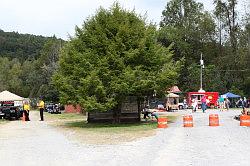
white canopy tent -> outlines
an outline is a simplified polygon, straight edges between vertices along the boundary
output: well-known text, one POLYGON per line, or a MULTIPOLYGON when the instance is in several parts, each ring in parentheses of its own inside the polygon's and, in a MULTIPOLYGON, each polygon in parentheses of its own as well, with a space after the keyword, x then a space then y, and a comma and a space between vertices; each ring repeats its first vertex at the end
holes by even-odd
POLYGON ((23 101, 26 99, 15 94, 5 90, 6 91, 2 91, 0 94, 0 102, 9 101, 14 101, 14 106, 21 106, 23 105, 23 101))
POLYGON ((23 101, 24 99, 24 98, 12 93, 8 91, 2 91, 0 94, 0 101, 23 101))
POLYGON ((179 98, 179 95, 173 93, 169 93, 166 97, 179 98))
POLYGON ((172 93, 168 93, 170 94, 166 95, 166 107, 168 111, 174 110, 178 110, 179 108, 178 104, 179 102, 179 95, 172 93))

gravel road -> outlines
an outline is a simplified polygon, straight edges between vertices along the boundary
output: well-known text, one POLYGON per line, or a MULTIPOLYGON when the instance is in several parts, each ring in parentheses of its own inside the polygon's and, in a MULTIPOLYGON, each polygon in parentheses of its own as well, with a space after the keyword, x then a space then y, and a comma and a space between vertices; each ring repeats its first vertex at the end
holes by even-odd
MULTIPOLYGON (((106 165, 111 166, 149 166, 153 165, 186 166, 250 166, 250 127, 239 127, 239 121, 233 120, 233 116, 239 114, 241 111, 218 112, 220 111, 212 110, 205 113, 199 112, 193 113, 194 123, 194 128, 183 128, 181 117, 177 122, 172 124, 166 129, 158 129, 157 134, 151 137, 147 137, 139 140, 118 145, 84 145, 67 139, 69 138, 56 129, 48 125, 46 121, 42 122, 39 121, 37 112, 31 112, 31 122, 13 121, 0 127, 0 165, 7 166, 70 166, 74 165, 89 166, 95 165, 100 166, 106 165), (210 113, 218 113, 220 120, 220 127, 212 127, 208 126, 208 117, 210 113)), ((190 114, 190 111, 180 111, 179 114, 190 114)))

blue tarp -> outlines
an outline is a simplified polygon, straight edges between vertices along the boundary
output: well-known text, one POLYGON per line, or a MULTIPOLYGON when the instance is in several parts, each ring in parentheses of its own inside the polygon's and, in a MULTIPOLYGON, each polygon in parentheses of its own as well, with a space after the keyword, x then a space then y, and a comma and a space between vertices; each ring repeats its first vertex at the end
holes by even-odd
POLYGON ((238 98, 242 96, 240 96, 229 92, 225 94, 222 96, 226 96, 228 98, 238 98))

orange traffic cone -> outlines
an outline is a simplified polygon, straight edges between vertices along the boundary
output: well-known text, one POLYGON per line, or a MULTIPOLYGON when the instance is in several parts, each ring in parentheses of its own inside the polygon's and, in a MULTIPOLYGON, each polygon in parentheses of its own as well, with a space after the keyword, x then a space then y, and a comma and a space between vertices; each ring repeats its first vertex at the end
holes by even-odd
POLYGON ((23 112, 22 121, 25 121, 26 119, 26 117, 24 111, 23 112))

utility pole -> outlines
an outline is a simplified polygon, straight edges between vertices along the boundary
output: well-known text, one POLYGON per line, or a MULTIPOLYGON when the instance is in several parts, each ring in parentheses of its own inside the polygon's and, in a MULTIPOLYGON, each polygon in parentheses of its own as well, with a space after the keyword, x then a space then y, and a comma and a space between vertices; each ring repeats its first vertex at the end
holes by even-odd
POLYGON ((200 66, 200 88, 199 92, 205 92, 202 87, 202 70, 204 67, 204 62, 202 58, 202 54, 201 52, 200 66))

